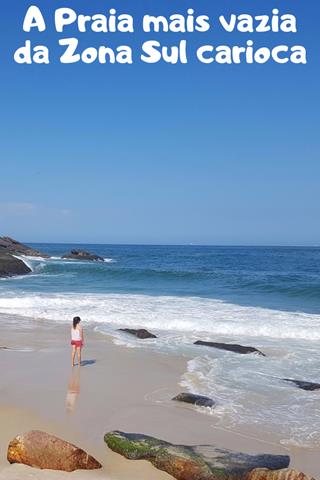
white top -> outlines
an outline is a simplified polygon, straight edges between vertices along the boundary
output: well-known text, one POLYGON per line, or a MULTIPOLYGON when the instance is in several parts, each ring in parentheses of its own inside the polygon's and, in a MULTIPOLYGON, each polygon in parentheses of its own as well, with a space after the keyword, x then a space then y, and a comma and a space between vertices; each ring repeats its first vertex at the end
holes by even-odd
POLYGON ((81 341, 81 333, 79 329, 78 328, 74 329, 72 326, 71 331, 71 335, 72 341, 81 341))

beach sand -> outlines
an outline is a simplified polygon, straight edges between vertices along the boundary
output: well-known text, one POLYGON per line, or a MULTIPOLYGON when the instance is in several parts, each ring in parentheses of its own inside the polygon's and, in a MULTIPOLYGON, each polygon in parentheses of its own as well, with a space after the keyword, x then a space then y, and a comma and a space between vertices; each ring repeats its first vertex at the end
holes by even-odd
POLYGON ((1 330, 0 346, 7 346, 10 350, 0 350, 1 373, 0 382, 0 479, 12 480, 21 479, 57 479, 72 478, 76 479, 153 480, 163 480, 173 478, 143 461, 128 461, 110 451, 103 442, 104 434, 112 430, 141 433, 154 436, 170 442, 184 444, 213 444, 229 449, 251 453, 266 453, 289 454, 291 458, 291 466, 320 478, 318 451, 300 448, 286 448, 262 432, 260 438, 251 438, 249 430, 235 432, 216 426, 213 417, 198 412, 194 407, 172 402, 171 398, 184 389, 178 384, 186 368, 188 358, 179 356, 167 355, 147 350, 115 345, 110 337, 95 332, 93 328, 85 325, 85 347, 83 351, 84 366, 71 368, 69 337, 70 333, 69 325, 37 320, 20 320, 15 317, 0 316, 1 330), (6 459, 7 445, 14 436, 32 429, 40 429, 74 443, 96 457, 104 467, 99 471, 79 471, 68 473, 42 471, 19 465, 9 465, 6 459))

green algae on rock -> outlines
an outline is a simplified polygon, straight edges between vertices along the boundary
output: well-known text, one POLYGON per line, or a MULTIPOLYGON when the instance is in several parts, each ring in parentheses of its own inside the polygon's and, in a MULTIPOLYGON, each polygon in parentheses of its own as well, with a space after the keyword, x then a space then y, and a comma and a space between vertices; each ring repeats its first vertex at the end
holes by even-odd
POLYGON ((175 445, 146 435, 114 431, 106 434, 104 440, 110 449, 130 460, 148 460, 157 468, 168 473, 178 480, 246 480, 246 476, 253 470, 257 468, 266 468, 272 470, 287 468, 290 460, 288 456, 266 455, 250 455, 238 453, 212 446, 187 446, 175 445))

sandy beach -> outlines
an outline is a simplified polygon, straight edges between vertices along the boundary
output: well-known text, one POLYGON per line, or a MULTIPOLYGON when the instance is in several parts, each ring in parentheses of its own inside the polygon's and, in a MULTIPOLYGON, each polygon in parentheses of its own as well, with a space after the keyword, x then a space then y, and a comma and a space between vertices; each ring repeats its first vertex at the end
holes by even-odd
POLYGON ((298 448, 288 449, 278 444, 261 432, 261 438, 252 438, 249 431, 232 432, 216 427, 210 415, 203 415, 194 408, 169 400, 183 389, 179 384, 189 358, 162 354, 150 351, 115 345, 110 337, 96 333, 93 327, 85 326, 86 335, 83 353, 84 366, 72 369, 70 365, 69 325, 58 325, 45 321, 21 319, 20 326, 17 317, 1 316, 1 345, 10 349, 0 351, 2 371, 0 381, 1 403, 0 413, 1 429, 0 479, 38 478, 42 479, 57 478, 133 480, 164 480, 172 477, 153 468, 149 463, 141 461, 128 461, 110 451, 103 442, 103 434, 114 429, 151 435, 177 444, 213 444, 238 451, 250 453, 266 453, 289 454, 291 458, 291 466, 315 476, 320 474, 316 451, 298 448), (16 435, 32 429, 40 429, 74 443, 96 457, 103 466, 103 470, 90 472, 79 471, 69 474, 36 470, 19 465, 9 465, 6 460, 7 443, 16 435))

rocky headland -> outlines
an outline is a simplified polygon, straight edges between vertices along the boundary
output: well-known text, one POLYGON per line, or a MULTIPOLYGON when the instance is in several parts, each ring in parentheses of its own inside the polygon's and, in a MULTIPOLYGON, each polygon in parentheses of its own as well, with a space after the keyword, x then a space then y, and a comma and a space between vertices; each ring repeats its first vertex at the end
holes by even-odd
POLYGON ((9 237, 0 237, 0 253, 8 253, 16 255, 21 255, 34 257, 38 257, 49 258, 48 255, 38 250, 34 249, 15 240, 9 237))
POLYGON ((41 252, 25 245, 9 237, 0 237, 0 277, 9 277, 17 275, 24 275, 30 273, 31 269, 20 259, 15 257, 20 255, 24 256, 41 257, 48 258, 48 255, 41 252))

